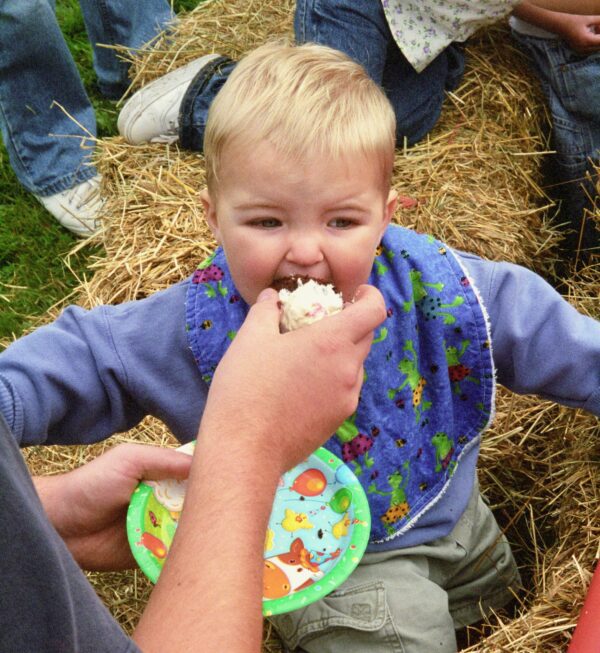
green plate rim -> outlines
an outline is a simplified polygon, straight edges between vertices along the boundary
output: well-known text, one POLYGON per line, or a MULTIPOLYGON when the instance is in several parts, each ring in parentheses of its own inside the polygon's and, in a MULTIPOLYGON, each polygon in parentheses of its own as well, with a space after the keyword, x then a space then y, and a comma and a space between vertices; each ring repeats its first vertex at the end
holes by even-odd
POLYGON ((146 577, 154 584, 156 583, 160 574, 162 567, 159 563, 154 555, 145 547, 137 544, 139 540, 141 531, 140 526, 143 528, 145 516, 145 510, 146 504, 153 491, 152 487, 143 482, 141 482, 134 491, 131 498, 127 514, 127 535, 129 544, 135 560, 146 577))
MULTIPOLYGON (((352 481, 345 485, 352 491, 353 501, 353 518, 360 521, 352 530, 352 534, 346 550, 334 567, 320 580, 302 590, 281 598, 263 600, 263 616, 272 616, 295 610, 306 606, 326 596, 344 582, 360 562, 368 543, 371 523, 370 511, 366 494, 362 486, 352 471, 346 466, 352 481), (355 547, 350 553, 351 546, 355 547)), ((317 457, 334 472, 341 466, 345 466, 342 460, 322 446, 312 454, 317 457)))

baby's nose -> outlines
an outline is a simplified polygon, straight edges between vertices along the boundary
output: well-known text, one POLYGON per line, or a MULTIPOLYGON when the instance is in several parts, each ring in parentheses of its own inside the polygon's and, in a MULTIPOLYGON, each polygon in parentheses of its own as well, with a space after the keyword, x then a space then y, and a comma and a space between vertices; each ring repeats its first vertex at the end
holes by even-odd
POLYGON ((321 262, 324 258, 321 243, 319 238, 311 235, 296 235, 290 239, 287 256, 287 260, 301 267, 309 267, 321 262))

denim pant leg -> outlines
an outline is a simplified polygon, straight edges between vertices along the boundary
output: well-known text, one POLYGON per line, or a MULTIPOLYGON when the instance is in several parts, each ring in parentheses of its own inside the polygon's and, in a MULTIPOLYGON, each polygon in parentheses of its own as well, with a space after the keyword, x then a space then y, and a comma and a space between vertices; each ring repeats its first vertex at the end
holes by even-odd
POLYGON ((341 50, 363 65, 373 80, 383 87, 394 108, 397 122, 397 141, 401 146, 406 138, 409 145, 419 141, 433 128, 439 117, 446 90, 450 90, 456 86, 464 70, 464 56, 460 47, 452 45, 443 52, 421 73, 417 73, 399 49, 390 31, 381 2, 372 0, 297 0, 294 22, 295 34, 297 42, 315 42, 341 50))
POLYGON ((85 137, 86 133, 94 137, 96 133, 95 116, 70 53, 55 18, 53 0, 1 0, 0 5, 0 127, 11 165, 19 181, 31 192, 45 196, 65 190, 97 173, 90 163, 93 141, 85 137), (62 106, 72 119, 58 105, 62 106))
POLYGON ((183 148, 195 151, 202 151, 204 136, 209 107, 212 101, 231 73, 235 66, 235 62, 224 56, 213 60, 199 71, 190 84, 182 100, 179 112, 179 142, 183 148))
POLYGON ((595 187, 598 180, 590 161, 598 165, 600 161, 600 52, 586 56, 577 54, 562 40, 533 37, 513 31, 513 37, 527 55, 534 70, 540 81, 547 100, 552 120, 552 146, 556 151, 550 170, 553 192, 561 204, 557 222, 566 224, 567 232, 563 246, 566 254, 571 255, 580 247, 588 253, 600 254, 600 230, 595 226, 588 212, 593 210, 598 197, 595 187))
POLYGON ((113 49, 102 47, 98 44, 113 45, 122 45, 132 49, 138 49, 159 34, 174 17, 167 0, 80 0, 80 4, 89 38, 93 48, 93 60, 100 90, 106 97, 117 99, 127 90, 129 83, 127 63, 119 59, 113 49))

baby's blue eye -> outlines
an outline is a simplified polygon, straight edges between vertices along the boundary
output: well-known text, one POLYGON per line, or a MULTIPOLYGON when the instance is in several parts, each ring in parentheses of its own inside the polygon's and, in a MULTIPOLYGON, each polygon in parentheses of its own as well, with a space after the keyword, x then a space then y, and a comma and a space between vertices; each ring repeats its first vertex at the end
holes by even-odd
POLYGON ((252 225, 267 229, 272 229, 277 227, 281 225, 280 220, 273 218, 263 218, 265 219, 260 219, 253 221, 252 225))
POLYGON ((337 229, 344 229, 352 226, 353 222, 352 220, 345 218, 335 218, 328 223, 333 227, 337 229))

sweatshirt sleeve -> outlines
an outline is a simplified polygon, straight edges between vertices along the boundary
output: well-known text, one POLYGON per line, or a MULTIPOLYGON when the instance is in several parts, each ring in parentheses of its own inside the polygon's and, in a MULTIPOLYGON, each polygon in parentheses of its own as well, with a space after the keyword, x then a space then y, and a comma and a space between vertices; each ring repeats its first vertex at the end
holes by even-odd
POLYGON ((579 312, 540 276, 525 268, 514 264, 485 261, 473 255, 459 253, 460 257, 478 288, 490 319, 493 353, 499 383, 520 394, 535 394, 571 407, 581 407, 596 415, 600 415, 600 322, 579 312))
POLYGON ((190 439, 195 436, 206 393, 188 348, 185 333, 185 297, 186 283, 182 283, 144 299, 115 306, 102 306, 89 311, 73 306, 66 309, 57 320, 16 341, 0 354, 0 409, 20 446, 36 444, 79 444, 95 442, 132 427, 148 414, 160 417, 181 439, 190 439))

